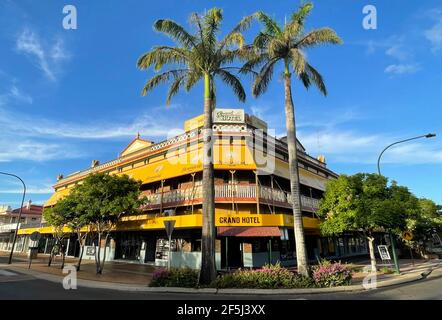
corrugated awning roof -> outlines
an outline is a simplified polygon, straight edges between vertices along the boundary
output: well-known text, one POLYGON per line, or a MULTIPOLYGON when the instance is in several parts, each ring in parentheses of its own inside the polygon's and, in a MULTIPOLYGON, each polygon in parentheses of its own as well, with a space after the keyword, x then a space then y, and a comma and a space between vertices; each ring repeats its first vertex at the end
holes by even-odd
POLYGON ((281 235, 279 227, 217 227, 217 235, 227 237, 280 237, 281 235))

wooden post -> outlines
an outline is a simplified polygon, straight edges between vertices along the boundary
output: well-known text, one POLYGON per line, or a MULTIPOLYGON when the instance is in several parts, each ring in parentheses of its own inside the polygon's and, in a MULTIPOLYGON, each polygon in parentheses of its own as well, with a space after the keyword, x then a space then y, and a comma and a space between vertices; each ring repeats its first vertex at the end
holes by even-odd
POLYGON ((272 207, 272 212, 274 215, 275 211, 274 196, 273 190, 274 188, 274 177, 273 175, 269 176, 271 177, 271 191, 272 207))
POLYGON ((193 173, 191 174, 192 178, 192 191, 191 195, 192 193, 191 206, 191 212, 193 216, 194 213, 194 204, 195 188, 195 174, 197 173, 193 173))
POLYGON ((257 214, 260 214, 260 210, 259 195, 260 197, 259 181, 257 171, 254 171, 255 175, 255 181, 256 187, 255 185, 256 191, 256 200, 257 210, 257 214))
POLYGON ((161 187, 160 202, 160 215, 162 215, 163 209, 163 200, 164 184, 165 180, 161 180, 161 187))
POLYGON ((234 182, 233 184, 234 179, 234 175, 236 171, 237 170, 230 170, 231 176, 231 193, 232 197, 231 195, 232 205, 232 212, 236 211, 235 210, 234 195, 235 197, 234 190, 234 182))

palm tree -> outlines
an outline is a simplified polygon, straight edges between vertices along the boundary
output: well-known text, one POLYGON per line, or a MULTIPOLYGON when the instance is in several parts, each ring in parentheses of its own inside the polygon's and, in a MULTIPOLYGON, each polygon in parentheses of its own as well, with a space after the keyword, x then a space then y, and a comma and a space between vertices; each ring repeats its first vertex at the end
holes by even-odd
POLYGON ((294 227, 298 272, 304 275, 309 275, 307 255, 305 244, 300 197, 299 176, 297 155, 296 138, 295 113, 291 89, 292 84, 291 79, 293 73, 307 89, 313 84, 325 95, 328 94, 321 74, 312 66, 308 62, 304 54, 304 50, 322 44, 339 44, 343 42, 332 29, 328 28, 315 29, 307 33, 304 32, 304 21, 314 6, 309 2, 300 6, 298 11, 292 14, 290 21, 283 26, 278 25, 276 21, 261 11, 253 15, 263 24, 264 28, 254 39, 252 50, 257 54, 244 65, 244 70, 258 67, 260 70, 253 83, 253 96, 259 96, 265 92, 272 78, 275 66, 279 62, 283 62, 284 72, 285 108, 289 165, 292 205, 294 220, 294 227))
POLYGON ((167 105, 173 96, 183 87, 187 92, 201 80, 204 82, 204 117, 203 140, 203 198, 202 257, 200 276, 200 283, 207 284, 216 278, 215 253, 215 237, 214 170, 212 158, 212 112, 215 106, 215 78, 219 79, 233 90, 238 99, 243 102, 246 98, 246 94, 239 78, 230 71, 240 69, 230 65, 238 59, 244 60, 247 55, 247 50, 242 50, 244 39, 242 31, 250 25, 252 17, 246 17, 220 41, 217 38, 223 17, 221 9, 212 8, 203 15, 193 13, 190 17, 190 22, 195 28, 193 33, 188 32, 183 26, 171 20, 159 20, 154 23, 154 29, 165 34, 174 40, 177 46, 158 46, 141 56, 138 61, 138 67, 143 70, 152 66, 157 73, 167 64, 169 69, 150 78, 143 88, 142 95, 146 95, 151 90, 162 83, 171 82, 167 96, 167 105))

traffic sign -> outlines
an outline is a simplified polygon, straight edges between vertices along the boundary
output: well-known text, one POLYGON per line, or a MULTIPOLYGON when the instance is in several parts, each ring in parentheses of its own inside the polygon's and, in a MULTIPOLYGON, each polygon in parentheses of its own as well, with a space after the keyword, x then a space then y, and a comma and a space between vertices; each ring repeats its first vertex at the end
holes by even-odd
POLYGON ((409 231, 404 231, 402 234, 402 238, 408 241, 411 241, 413 238, 413 234, 409 231))
POLYGON ((33 232, 30 236, 30 240, 35 241, 39 241, 41 237, 41 236, 40 232, 37 231, 33 232))
POLYGON ((386 245, 379 245, 378 248, 379 254, 382 260, 391 260, 391 258, 388 249, 386 245))
POLYGON ((165 221, 164 222, 164 223, 166 231, 168 238, 171 238, 172 233, 174 229, 175 223, 177 221, 173 220, 167 220, 165 221))

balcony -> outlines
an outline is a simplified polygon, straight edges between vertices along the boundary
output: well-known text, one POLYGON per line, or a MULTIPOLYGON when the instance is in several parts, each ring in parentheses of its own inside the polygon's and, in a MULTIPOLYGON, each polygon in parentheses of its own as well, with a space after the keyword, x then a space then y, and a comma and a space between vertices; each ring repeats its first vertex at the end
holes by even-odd
MULTIPOLYGON (((17 223, 9 223, 7 224, 0 224, 0 233, 8 233, 15 230, 17 225, 17 223)), ((19 224, 19 229, 21 226, 21 224, 19 224)))
MULTIPOLYGON (((256 197, 258 189, 255 184, 220 184, 215 186, 215 203, 256 203, 258 200, 260 204, 278 207, 291 208, 291 200, 290 193, 282 190, 265 186, 259 186, 259 199, 256 197)), ((149 210, 163 208, 162 209, 180 206, 189 206, 193 204, 202 204, 202 185, 196 185, 194 188, 178 189, 152 194, 143 194, 147 199, 147 203, 143 208, 149 210)), ((301 195, 301 201, 302 209, 311 212, 316 212, 319 207, 319 200, 301 195)))

